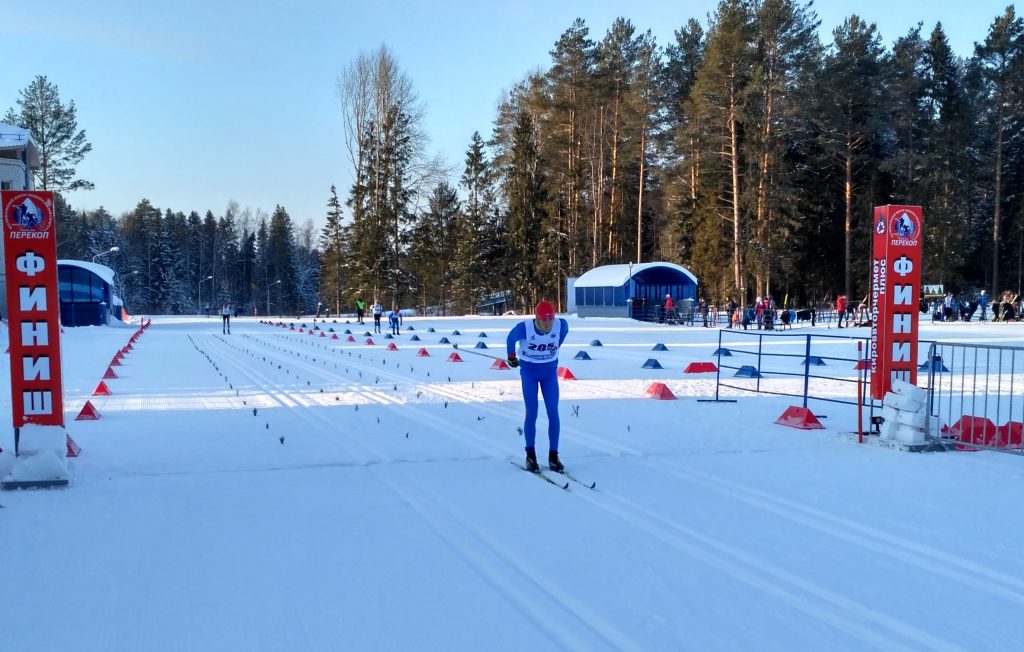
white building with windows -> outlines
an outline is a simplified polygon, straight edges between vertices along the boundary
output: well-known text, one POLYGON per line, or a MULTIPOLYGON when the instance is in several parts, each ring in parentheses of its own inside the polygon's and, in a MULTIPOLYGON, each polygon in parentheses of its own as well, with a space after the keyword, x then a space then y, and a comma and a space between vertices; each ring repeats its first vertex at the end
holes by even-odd
MULTIPOLYGON (((41 167, 39 152, 28 130, 0 122, 0 190, 34 190, 33 172, 41 167)), ((0 315, 7 316, 6 296, 6 280, 2 249, 0 246, 0 315)))

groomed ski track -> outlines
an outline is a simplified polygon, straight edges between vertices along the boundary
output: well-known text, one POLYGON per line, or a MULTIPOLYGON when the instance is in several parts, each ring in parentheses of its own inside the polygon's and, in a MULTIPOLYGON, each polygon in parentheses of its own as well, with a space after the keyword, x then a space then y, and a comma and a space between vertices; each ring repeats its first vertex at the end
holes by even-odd
MULTIPOLYGON (((238 456, 205 460, 199 469, 167 459, 160 465, 103 469, 104 479, 141 478, 153 483, 200 475, 215 486, 219 475, 289 490, 289 481, 307 473, 317 480, 304 491, 339 492, 348 522, 373 531, 375 518, 402 523, 403 541, 364 559, 377 566, 358 575, 391 589, 348 587, 388 611, 388 597, 425 581, 454 610, 447 628, 475 615, 474 606, 489 605, 505 618, 493 623, 495 640, 478 643, 489 649, 613 650, 800 649, 970 650, 978 645, 938 619, 923 619, 926 608, 903 609, 909 597, 923 600, 939 585, 958 597, 958 617, 993 620, 992 609, 1010 616, 1024 607, 1024 575, 943 546, 895 524, 875 521, 859 506, 838 514, 816 504, 812 483, 828 483, 827 471, 806 481, 810 491, 799 496, 773 488, 770 472, 784 473, 789 459, 819 459, 825 470, 849 444, 831 434, 729 438, 725 419, 716 428, 678 415, 704 409, 691 402, 668 414, 639 397, 649 378, 562 382, 562 451, 567 467, 586 480, 598 480, 597 492, 571 485, 566 493, 515 470, 506 461, 521 454, 522 405, 517 372, 480 372, 477 379, 450 378, 449 346, 408 341, 408 332, 394 339, 400 350, 388 352, 378 334, 374 346, 306 336, 240 319, 229 336, 184 324, 153 328, 124 373, 152 386, 134 394, 129 387, 93 402, 130 430, 132 417, 182 404, 217 413, 217 430, 239 433, 253 447, 289 451, 286 460, 239 451, 238 456), (196 371, 190 384, 161 383, 159 367, 146 361, 146 347, 158 348, 196 371), (617 401, 626 429, 588 421, 588 402, 617 401), (691 439, 677 445, 643 435, 668 427, 691 439), (831 568, 873 568, 864 582, 852 583, 831 568), (729 613, 732 603, 763 606, 748 613, 729 613), (402 575, 414 563, 429 565, 424 576, 402 575), (414 356, 422 345, 432 357, 414 356), (361 517, 363 508, 381 513, 361 517)), ((358 631, 360 620, 334 613, 351 595, 324 614, 302 596, 302 582, 295 581, 284 608, 295 615, 296 630, 264 634, 273 642, 309 649, 377 641, 382 649, 415 643, 377 623, 379 631, 358 631), (346 624, 346 632, 332 631, 338 620, 346 624)), ((311 560, 289 560, 307 582, 346 582, 328 573, 318 578, 311 560)), ((445 627, 423 623, 428 640, 447 631, 455 648, 468 643, 445 627)), ((103 463, 83 459, 79 482, 88 486, 103 463)), ((69 404, 81 406, 88 392, 69 392, 69 404)), ((719 419, 729 408, 716 405, 703 419, 719 419)), ((310 526, 338 515, 313 511, 310 526)), ((543 411, 538 427, 538 448, 546 445, 543 411)), ((981 638, 1000 650, 998 629, 981 638)), ((714 381, 688 381, 707 394, 714 381)), ((666 372, 665 382, 679 387, 679 375, 666 372)), ((898 463, 878 470, 896 478, 898 463)), ((131 640, 132 633, 118 632, 111 641, 131 640)), ((202 646, 202 625, 191 640, 202 646)), ((484 359, 463 362, 486 368, 484 359)))

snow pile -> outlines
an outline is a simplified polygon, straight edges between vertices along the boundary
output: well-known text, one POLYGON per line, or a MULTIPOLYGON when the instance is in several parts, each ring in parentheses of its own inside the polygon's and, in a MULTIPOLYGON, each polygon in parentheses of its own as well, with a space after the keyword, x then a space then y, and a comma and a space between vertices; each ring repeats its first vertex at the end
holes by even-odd
POLYGON ((893 380, 892 391, 886 394, 882 411, 883 423, 880 430, 880 439, 907 444, 919 444, 925 441, 928 417, 926 407, 927 391, 902 380, 893 380))
POLYGON ((66 463, 67 437, 64 427, 27 424, 20 428, 18 455, 4 480, 6 482, 27 482, 69 480, 70 476, 66 463))

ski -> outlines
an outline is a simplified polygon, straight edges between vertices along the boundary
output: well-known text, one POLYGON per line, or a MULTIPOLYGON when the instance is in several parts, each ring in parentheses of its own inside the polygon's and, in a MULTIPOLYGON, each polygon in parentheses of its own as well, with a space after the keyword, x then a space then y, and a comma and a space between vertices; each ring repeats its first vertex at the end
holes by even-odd
POLYGON ((569 484, 568 480, 564 485, 556 481, 541 471, 530 472, 523 464, 510 460, 510 463, 520 469, 538 477, 543 480, 555 486, 567 491, 569 490, 569 484))
POLYGON ((568 472, 563 470, 563 471, 557 473, 559 473, 571 481, 576 483, 591 490, 596 490, 596 481, 588 483, 575 477, 568 472))

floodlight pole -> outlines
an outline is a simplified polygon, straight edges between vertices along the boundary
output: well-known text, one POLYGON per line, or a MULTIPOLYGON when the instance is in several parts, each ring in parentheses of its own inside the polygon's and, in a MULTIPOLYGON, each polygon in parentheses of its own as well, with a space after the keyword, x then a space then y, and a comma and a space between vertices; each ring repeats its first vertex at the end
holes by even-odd
POLYGON ((266 313, 269 318, 270 315, 270 288, 274 285, 280 284, 282 281, 279 279, 274 282, 267 285, 266 313))

